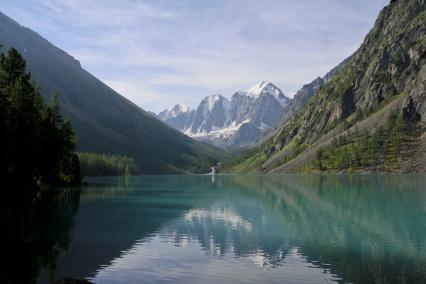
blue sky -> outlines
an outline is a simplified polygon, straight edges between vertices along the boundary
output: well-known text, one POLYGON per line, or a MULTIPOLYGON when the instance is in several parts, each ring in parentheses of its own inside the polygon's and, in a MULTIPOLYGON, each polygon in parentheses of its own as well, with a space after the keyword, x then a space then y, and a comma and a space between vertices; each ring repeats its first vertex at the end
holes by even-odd
POLYGON ((145 109, 157 112, 178 103, 194 106, 206 95, 219 93, 229 97, 238 89, 247 89, 261 80, 272 81, 288 95, 315 78, 323 75, 356 50, 373 24, 379 12, 390 0, 189 0, 70 0, 2 0, 0 10, 24 25, 33 29, 54 44, 68 52, 80 61, 83 67, 120 93, 145 109))

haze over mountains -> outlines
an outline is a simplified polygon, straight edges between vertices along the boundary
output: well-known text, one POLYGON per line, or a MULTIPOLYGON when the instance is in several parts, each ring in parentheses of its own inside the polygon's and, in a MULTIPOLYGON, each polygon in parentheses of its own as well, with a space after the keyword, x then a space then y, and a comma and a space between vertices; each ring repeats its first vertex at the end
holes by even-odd
POLYGON ((3 46, 3 51, 7 51, 10 47, 14 47, 22 54, 26 61, 33 79, 41 88, 43 97, 48 100, 55 94, 59 95, 62 115, 70 118, 78 138, 79 151, 118 154, 132 157, 138 162, 143 173, 170 173, 207 172, 210 168, 219 158, 223 157, 223 153, 214 147, 196 141, 166 125, 113 90, 82 68, 78 61, 31 30, 22 26, 4 14, 0 13, 0 42, 3 46))

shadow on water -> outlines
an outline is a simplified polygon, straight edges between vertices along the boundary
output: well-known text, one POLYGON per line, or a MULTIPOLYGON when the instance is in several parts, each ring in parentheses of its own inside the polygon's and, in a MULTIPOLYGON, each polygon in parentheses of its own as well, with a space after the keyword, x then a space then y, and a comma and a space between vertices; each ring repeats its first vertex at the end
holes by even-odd
POLYGON ((72 239, 73 217, 77 213, 79 202, 79 191, 69 189, 65 189, 59 193, 42 197, 37 202, 27 203, 14 203, 14 207, 2 203, 1 217, 0 221, 1 231, 0 235, 1 251, 3 260, 1 265, 0 274, 0 283, 34 283, 39 275, 40 271, 44 269, 50 273, 54 272, 57 258, 61 251, 65 250, 72 239))
POLYGON ((66 191, 52 203, 41 205, 36 209, 27 210, 19 217, 4 216, 2 223, 7 233, 2 234, 2 242, 8 261, 2 268, 0 282, 13 283, 18 275, 25 279, 24 283, 48 283, 63 277, 87 278, 99 281, 114 277, 139 277, 137 273, 146 277, 151 274, 152 282, 161 282, 156 276, 162 274, 169 279, 192 279, 190 273, 198 273, 205 278, 203 270, 191 272, 190 268, 204 262, 209 264, 209 270, 226 278, 227 269, 210 260, 217 259, 222 263, 241 261, 240 267, 247 265, 249 270, 264 269, 265 276, 270 276, 289 265, 292 255, 296 254, 312 266, 333 275, 332 281, 358 283, 426 283, 426 177, 421 175, 291 175, 287 176, 217 176, 213 179, 209 176, 157 176, 114 178, 94 178, 89 180, 91 186, 78 191, 66 191), (203 251, 190 258, 182 252, 190 250, 203 251), (244 259, 256 259, 257 269, 245 263, 244 259), (122 273, 119 268, 123 263, 128 265, 122 273), (181 250, 177 251, 170 248, 169 244, 181 250), (187 266, 177 267, 187 260, 187 266), (143 262, 143 268, 136 265, 143 262))

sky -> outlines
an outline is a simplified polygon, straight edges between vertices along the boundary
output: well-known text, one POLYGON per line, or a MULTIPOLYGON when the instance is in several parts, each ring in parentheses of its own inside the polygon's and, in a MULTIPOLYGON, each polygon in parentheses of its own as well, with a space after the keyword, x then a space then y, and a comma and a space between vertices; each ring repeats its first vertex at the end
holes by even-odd
POLYGON ((180 103, 195 107, 206 95, 221 94, 228 98, 237 90, 245 90, 262 80, 270 81, 282 89, 285 94, 290 96, 305 84, 326 73, 354 52, 361 44, 365 36, 372 27, 379 12, 390 0, 151 0, 1 0, 0 10, 23 25, 37 32, 55 45, 64 50, 80 61, 83 67, 118 92, 143 108, 156 112, 180 103))

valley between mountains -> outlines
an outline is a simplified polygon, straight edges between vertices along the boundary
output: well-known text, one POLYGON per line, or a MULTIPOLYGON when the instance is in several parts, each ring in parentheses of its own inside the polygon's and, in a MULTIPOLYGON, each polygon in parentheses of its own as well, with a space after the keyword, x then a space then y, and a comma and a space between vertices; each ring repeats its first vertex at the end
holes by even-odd
POLYGON ((319 77, 310 83, 305 85, 291 98, 287 97, 280 88, 270 82, 261 81, 246 91, 236 91, 229 100, 221 95, 206 96, 196 108, 191 110, 188 106, 178 104, 169 110, 165 109, 158 114, 159 118, 174 128, 197 140, 213 144, 218 147, 233 150, 252 147, 268 134, 272 134, 280 123, 284 120, 291 117, 301 110, 311 97, 343 67, 348 62, 348 58, 323 77, 319 77))
POLYGON ((331 71, 305 85, 291 98, 272 82, 262 81, 247 89, 224 95, 218 94, 207 96, 194 108, 178 104, 157 114, 145 111, 113 90, 82 68, 77 60, 33 31, 22 26, 0 12, 0 41, 4 51, 14 47, 23 55, 34 82, 39 86, 44 99, 48 102, 56 93, 60 102, 62 115, 70 119, 75 130, 81 158, 111 161, 122 166, 124 174, 171 174, 208 173, 213 165, 216 171, 224 173, 399 172, 424 172, 426 168, 426 0, 393 0, 382 10, 373 27, 358 50, 331 71))
POLYGON ((361 46, 323 85, 318 87, 314 94, 299 111, 284 115, 275 131, 250 151, 224 164, 222 169, 227 172, 264 172, 268 173, 313 172, 424 172, 426 168, 425 160, 426 78, 426 2, 414 0, 393 1, 384 8, 361 46))
POLYGON ((2 185, 0 246, 3 258, 0 284, 29 283, 33 284, 198 283, 308 283, 426 283, 426 0, 196 1, 9 0, 0 4, 0 168, 2 185), (38 31, 22 26, 8 14, 38 31))
POLYGON ((426 168, 425 128, 426 104, 426 1, 408 0, 391 1, 380 14, 374 26, 359 49, 355 53, 326 75, 304 86, 291 100, 285 97, 279 89, 270 83, 262 82, 246 92, 236 92, 232 97, 230 103, 221 97, 220 103, 231 107, 223 108, 222 117, 230 117, 231 120, 221 119, 218 124, 214 118, 221 112, 212 106, 213 112, 208 112, 203 107, 210 98, 205 99, 195 111, 186 110, 187 119, 175 109, 170 112, 163 112, 159 116, 172 126, 173 115, 185 119, 189 128, 176 128, 197 139, 207 141, 221 147, 255 146, 236 157, 228 160, 221 164, 221 170, 225 172, 252 172, 275 173, 303 172, 423 172, 426 168), (203 123, 208 124, 212 119, 214 128, 191 128, 194 124, 190 118, 192 113, 201 111, 205 119, 203 123), (269 109, 258 108, 255 98, 266 100, 266 96, 275 104, 269 109), (274 119, 268 120, 264 113, 273 114, 274 119), (232 119, 239 113, 244 114, 240 120, 232 119), (257 111, 251 112, 243 112, 252 108, 257 111), (249 128, 253 135, 246 135, 249 128), (283 98, 280 104, 279 95, 283 98))

